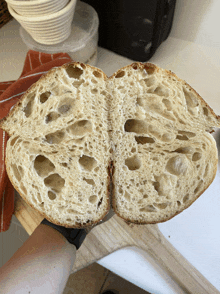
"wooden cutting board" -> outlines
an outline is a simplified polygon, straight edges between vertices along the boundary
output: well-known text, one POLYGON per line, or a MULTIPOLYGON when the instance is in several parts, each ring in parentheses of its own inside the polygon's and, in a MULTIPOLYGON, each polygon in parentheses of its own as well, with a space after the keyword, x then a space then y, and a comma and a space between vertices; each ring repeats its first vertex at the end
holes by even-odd
MULTIPOLYGON (((157 225, 129 225, 115 214, 111 219, 106 222, 95 227, 90 231, 81 247, 77 252, 76 260, 72 272, 73 273, 93 263, 119 249, 131 246, 135 246, 147 252, 156 262, 179 286, 186 293, 199 293, 216 294, 220 292, 178 252, 166 239, 160 232, 157 225)), ((32 208, 16 193, 15 202, 15 215, 30 236, 43 219, 41 215, 32 208)))

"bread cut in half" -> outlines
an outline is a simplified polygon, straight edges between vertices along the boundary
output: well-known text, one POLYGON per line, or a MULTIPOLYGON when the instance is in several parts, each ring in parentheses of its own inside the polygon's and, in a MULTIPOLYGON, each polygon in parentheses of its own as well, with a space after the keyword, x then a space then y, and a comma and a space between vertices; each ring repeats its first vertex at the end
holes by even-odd
POLYGON ((24 199, 43 216, 52 222, 67 227, 83 227, 97 223, 107 214, 111 205, 117 214, 128 222, 143 224, 163 222, 173 217, 191 205, 212 182, 216 174, 218 157, 215 141, 210 133, 216 127, 220 127, 220 119, 200 96, 185 82, 172 73, 149 63, 134 63, 121 69, 109 78, 99 69, 82 63, 71 63, 51 70, 29 89, 6 117, 0 123, 1 128, 10 135, 6 151, 6 166, 9 177, 15 188, 24 199))

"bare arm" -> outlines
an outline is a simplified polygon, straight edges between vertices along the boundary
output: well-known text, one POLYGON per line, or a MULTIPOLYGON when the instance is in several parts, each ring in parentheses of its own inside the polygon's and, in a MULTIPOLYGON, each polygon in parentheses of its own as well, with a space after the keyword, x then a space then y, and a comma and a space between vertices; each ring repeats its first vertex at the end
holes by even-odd
POLYGON ((40 294, 44 293, 51 294, 62 294, 65 287, 75 260, 76 252, 76 247, 68 242, 63 235, 56 230, 44 224, 40 224, 26 242, 16 252, 12 257, 0 270, 0 293, 9 294, 40 294))

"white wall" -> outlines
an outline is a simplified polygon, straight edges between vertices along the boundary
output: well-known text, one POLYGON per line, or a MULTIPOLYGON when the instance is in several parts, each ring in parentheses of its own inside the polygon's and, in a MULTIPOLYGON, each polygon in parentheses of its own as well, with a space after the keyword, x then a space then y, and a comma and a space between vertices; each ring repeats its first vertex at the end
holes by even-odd
POLYGON ((220 48, 220 0, 177 0, 176 4, 176 8, 174 18, 173 27, 170 36, 188 41, 191 41, 202 45, 206 45, 212 47, 216 47, 220 48))

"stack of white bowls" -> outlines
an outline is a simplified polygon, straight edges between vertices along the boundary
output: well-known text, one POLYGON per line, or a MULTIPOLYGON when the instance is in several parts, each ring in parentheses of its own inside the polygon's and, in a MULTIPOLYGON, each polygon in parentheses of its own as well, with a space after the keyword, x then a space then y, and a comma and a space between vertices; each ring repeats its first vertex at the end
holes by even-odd
POLYGON ((21 25, 32 37, 36 42, 43 44, 51 45, 60 43, 67 39, 71 33, 71 25, 73 18, 74 13, 77 0, 13 0, 6 0, 8 5, 8 9, 10 13, 21 25))

